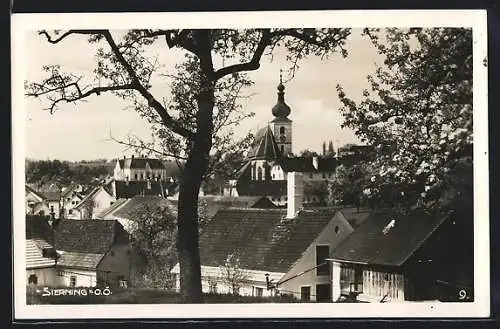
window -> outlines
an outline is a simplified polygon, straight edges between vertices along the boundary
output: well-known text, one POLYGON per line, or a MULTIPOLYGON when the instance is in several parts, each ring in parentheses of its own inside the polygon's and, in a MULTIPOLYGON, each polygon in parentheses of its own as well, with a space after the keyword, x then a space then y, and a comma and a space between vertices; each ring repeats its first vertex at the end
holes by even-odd
POLYGON ((217 293, 217 282, 215 281, 209 281, 209 292, 215 294, 217 293))
POLYGON ((301 296, 301 300, 306 301, 310 301, 311 293, 311 288, 308 286, 303 286, 305 287, 301 287, 301 292, 300 290, 301 296))
POLYGON ((263 288, 259 287, 254 287, 254 295, 257 297, 263 297, 263 288))
POLYGON ((283 127, 280 127, 279 132, 281 135, 285 134, 285 127, 281 126, 283 127))
POLYGON ((325 260, 328 258, 329 254, 329 246, 327 245, 324 245, 320 246, 316 246, 316 267, 317 265, 316 273, 318 276, 321 275, 329 275, 330 273, 329 265, 327 261, 325 260))
POLYGON ((257 180, 262 180, 263 175, 262 170, 261 166, 260 168, 259 166, 257 169, 257 180))
POLYGON ((31 284, 37 285, 38 282, 37 277, 35 274, 31 274, 28 279, 28 283, 31 284))
POLYGON ((72 205, 75 205, 76 203, 76 201, 72 201, 72 205))
POLYGON ((110 205, 111 207, 114 203, 114 201, 110 201, 110 205))
POLYGON ((50 211, 53 212, 54 212, 54 207, 52 204, 50 207, 50 211))
POLYGON ((69 215, 72 215, 73 213, 73 209, 69 209, 68 212, 69 215))
POLYGON ((316 285, 316 301, 321 302, 327 302, 331 301, 331 285, 329 284, 320 284, 316 285))
POLYGON ((138 174, 136 174, 134 176, 136 181, 137 179, 138 181, 138 174))
POLYGON ((326 174, 324 171, 322 174, 322 178, 326 178, 326 174))
POLYGON ((70 281, 69 286, 72 287, 76 287, 76 278, 77 280, 76 276, 70 276, 70 281))
POLYGON ((337 235, 339 232, 339 226, 335 226, 334 230, 337 235))
POLYGON ((284 146, 282 145, 280 146, 281 152, 283 155, 284 153, 284 146))

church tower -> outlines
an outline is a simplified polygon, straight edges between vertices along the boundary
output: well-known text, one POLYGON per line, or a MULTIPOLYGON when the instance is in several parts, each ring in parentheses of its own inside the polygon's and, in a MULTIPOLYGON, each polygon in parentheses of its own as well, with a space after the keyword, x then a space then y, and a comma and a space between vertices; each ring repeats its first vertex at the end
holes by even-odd
POLYGON ((272 109, 272 113, 275 118, 270 122, 270 127, 272 131, 279 149, 282 156, 289 156, 292 152, 292 120, 287 118, 291 111, 290 107, 285 103, 284 96, 284 90, 285 88, 282 82, 282 74, 280 71, 280 82, 277 88, 278 90, 278 97, 276 105, 274 105, 272 109))

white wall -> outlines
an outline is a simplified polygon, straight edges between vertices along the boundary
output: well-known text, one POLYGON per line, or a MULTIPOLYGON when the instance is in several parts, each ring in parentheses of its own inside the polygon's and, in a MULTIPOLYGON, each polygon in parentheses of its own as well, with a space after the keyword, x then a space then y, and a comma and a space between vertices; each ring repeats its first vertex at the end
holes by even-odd
MULTIPOLYGON (((274 290, 267 290, 266 273, 269 274, 269 279, 274 283, 278 281, 285 274, 283 273, 241 269, 245 274, 246 278, 245 282, 242 282, 239 291, 239 295, 246 296, 256 296, 256 288, 262 288, 262 297, 267 297, 274 296, 274 290)), ((202 290, 205 294, 210 292, 210 282, 216 282, 217 286, 216 293, 223 294, 231 293, 231 288, 229 283, 222 279, 223 271, 220 267, 201 266, 202 284, 202 290)), ((180 291, 179 267, 178 263, 171 271, 171 273, 176 274, 176 290, 180 291)))
POLYGON ((55 267, 48 267, 50 268, 45 268, 27 269, 26 272, 26 283, 27 285, 29 281, 29 277, 32 275, 36 275, 37 277, 37 285, 54 286, 58 285, 59 283, 59 277, 57 276, 57 272, 55 267))
POLYGON ((67 269, 61 268, 60 273, 61 274, 60 279, 60 284, 64 286, 70 286, 70 277, 75 275, 76 279, 76 287, 95 287, 97 282, 96 275, 96 270, 91 271, 93 270, 67 269))

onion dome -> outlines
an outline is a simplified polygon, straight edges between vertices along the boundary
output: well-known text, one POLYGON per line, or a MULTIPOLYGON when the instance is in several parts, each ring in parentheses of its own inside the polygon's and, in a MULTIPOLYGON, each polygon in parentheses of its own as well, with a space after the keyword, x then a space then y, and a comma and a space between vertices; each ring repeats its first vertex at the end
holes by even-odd
POLYGON ((272 110, 272 114, 277 118, 286 118, 291 112, 291 108, 285 103, 284 96, 284 90, 285 88, 282 82, 282 76, 280 72, 280 82, 277 88, 278 90, 278 99, 276 105, 273 106, 272 110))

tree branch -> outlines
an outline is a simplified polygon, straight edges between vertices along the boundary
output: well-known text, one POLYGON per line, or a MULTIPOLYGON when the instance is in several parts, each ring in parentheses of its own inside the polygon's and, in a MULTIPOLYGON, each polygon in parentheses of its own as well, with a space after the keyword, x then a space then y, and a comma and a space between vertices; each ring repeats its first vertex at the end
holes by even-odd
POLYGON ((226 75, 238 72, 245 71, 251 71, 259 69, 260 65, 260 61, 263 54, 267 46, 270 45, 271 39, 271 33, 269 29, 264 29, 260 40, 256 48, 250 61, 244 63, 236 64, 221 68, 214 73, 215 82, 226 75))
POLYGON ((76 30, 70 30, 64 33, 59 37, 55 39, 54 39, 44 30, 38 32, 39 35, 41 35, 45 36, 47 41, 52 44, 56 44, 58 43, 67 37, 73 34, 90 35, 99 35, 99 34, 103 35, 106 31, 107 30, 97 30, 99 29, 91 30, 80 30, 74 29, 76 30))
POLYGON ((109 31, 104 31, 104 37, 110 46, 117 59, 128 73, 132 81, 133 89, 137 90, 148 102, 148 105, 154 109, 162 119, 163 124, 169 128, 174 132, 186 138, 190 139, 194 138, 194 133, 186 129, 170 116, 167 111, 160 102, 156 100, 152 94, 142 85, 136 73, 128 61, 123 56, 109 31))

